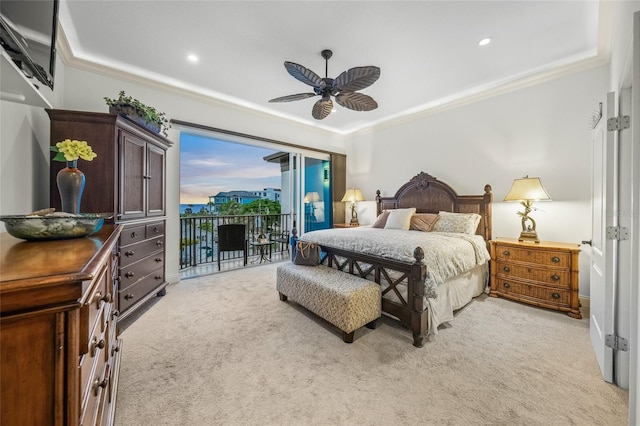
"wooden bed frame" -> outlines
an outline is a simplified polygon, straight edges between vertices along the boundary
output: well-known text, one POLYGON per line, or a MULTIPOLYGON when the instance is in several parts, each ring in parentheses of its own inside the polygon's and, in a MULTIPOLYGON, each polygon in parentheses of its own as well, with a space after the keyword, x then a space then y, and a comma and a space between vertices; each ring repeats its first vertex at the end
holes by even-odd
MULTIPOLYGON (((327 254, 323 260, 324 264, 352 274, 357 274, 363 277, 373 274, 375 280, 379 285, 383 279, 389 286, 383 291, 383 295, 391 291, 395 293, 400 302, 395 302, 386 298, 382 298, 382 311, 399 319, 401 323, 411 328, 413 335, 413 346, 423 347, 425 335, 428 330, 428 312, 424 297, 424 287, 427 271, 422 248, 417 247, 414 252, 415 262, 409 263, 322 245, 322 250, 327 254), (396 287, 405 277, 408 285, 407 301, 396 287), (401 272, 400 278, 391 278, 389 271, 401 272)), ((400 188, 393 197, 382 197, 378 189, 376 197, 378 215, 384 210, 415 207, 417 213, 436 213, 443 211, 466 213, 476 213, 482 216, 477 232, 485 239, 488 247, 491 238, 491 207, 492 199, 491 186, 487 184, 482 195, 459 195, 447 184, 426 173, 421 172, 400 188)))

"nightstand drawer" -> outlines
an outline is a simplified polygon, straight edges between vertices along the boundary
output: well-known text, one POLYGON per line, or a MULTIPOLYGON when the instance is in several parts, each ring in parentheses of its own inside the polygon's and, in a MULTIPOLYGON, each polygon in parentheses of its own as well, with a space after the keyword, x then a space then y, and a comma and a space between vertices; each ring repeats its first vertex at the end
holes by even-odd
POLYGON ((497 287, 500 289, 502 296, 530 302, 535 302, 560 306, 569 306, 570 298, 570 294, 569 290, 552 288, 519 282, 515 280, 501 278, 497 278, 497 287))
POLYGON ((510 262, 506 262, 498 260, 496 273, 501 277, 506 278, 512 277, 525 279, 538 282, 543 283, 557 287, 570 288, 570 272, 565 269, 557 269, 543 268, 527 266, 510 262))
POLYGON ((543 250, 535 246, 528 248, 522 248, 497 244, 496 249, 496 256, 498 260, 503 260, 533 263, 540 265, 546 265, 564 268, 568 268, 570 265, 570 253, 557 251, 543 250))

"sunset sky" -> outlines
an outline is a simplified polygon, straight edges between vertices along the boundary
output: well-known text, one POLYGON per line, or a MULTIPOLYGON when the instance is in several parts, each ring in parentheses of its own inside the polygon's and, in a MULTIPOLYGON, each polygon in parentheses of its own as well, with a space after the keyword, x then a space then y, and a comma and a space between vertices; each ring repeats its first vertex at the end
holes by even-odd
POLYGON ((250 191, 261 190, 268 187, 277 188, 281 186, 279 164, 269 163, 263 160, 265 156, 275 153, 276 151, 235 143, 225 142, 198 135, 182 133, 180 140, 180 204, 207 204, 209 195, 214 195, 221 191, 242 190, 250 191))

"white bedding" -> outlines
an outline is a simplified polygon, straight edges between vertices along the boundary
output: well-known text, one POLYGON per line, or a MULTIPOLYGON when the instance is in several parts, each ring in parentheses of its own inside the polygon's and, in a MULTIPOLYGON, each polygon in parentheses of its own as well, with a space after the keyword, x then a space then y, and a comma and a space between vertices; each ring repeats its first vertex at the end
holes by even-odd
MULTIPOLYGON (((316 242, 332 247, 408 262, 414 262, 413 252, 416 247, 421 247, 425 254, 424 260, 427 267, 427 278, 425 284, 425 297, 429 312, 429 334, 436 334, 438 325, 453 319, 453 312, 467 304, 472 299, 484 291, 488 277, 488 262, 490 256, 487 250, 485 241, 480 235, 372 228, 368 227, 332 229, 308 232, 299 239, 305 241, 316 242)), ((407 301, 406 284, 400 284, 397 288, 407 301)), ((391 290, 384 297, 397 301, 396 297, 391 290)), ((387 285, 381 283, 383 292, 387 285)))
POLYGON ((414 262, 413 252, 416 247, 421 247, 425 255, 424 261, 427 267, 427 278, 425 284, 425 293, 433 297, 438 286, 443 282, 490 260, 490 255, 486 247, 486 243, 481 236, 466 234, 373 228, 369 227, 357 227, 359 228, 331 229, 307 232, 299 240, 311 242, 317 242, 331 247, 398 260, 405 262, 414 262))

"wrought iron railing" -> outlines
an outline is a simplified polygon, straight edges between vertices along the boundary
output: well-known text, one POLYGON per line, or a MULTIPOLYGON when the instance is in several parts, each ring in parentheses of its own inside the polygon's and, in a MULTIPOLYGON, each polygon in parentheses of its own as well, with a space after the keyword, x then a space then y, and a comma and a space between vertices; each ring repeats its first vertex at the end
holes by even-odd
MULTIPOLYGON (((180 268, 182 269, 208 263, 217 262, 218 258, 217 230, 219 225, 234 223, 246 225, 246 237, 249 242, 256 242, 260 233, 273 242, 275 249, 282 250, 288 243, 291 227, 291 214, 258 214, 256 215, 197 215, 180 217, 181 238, 180 243, 180 268)), ((242 251, 226 252, 221 253, 221 260, 240 259, 244 256, 242 251)), ((259 255, 259 247, 248 245, 248 256, 259 255)))

